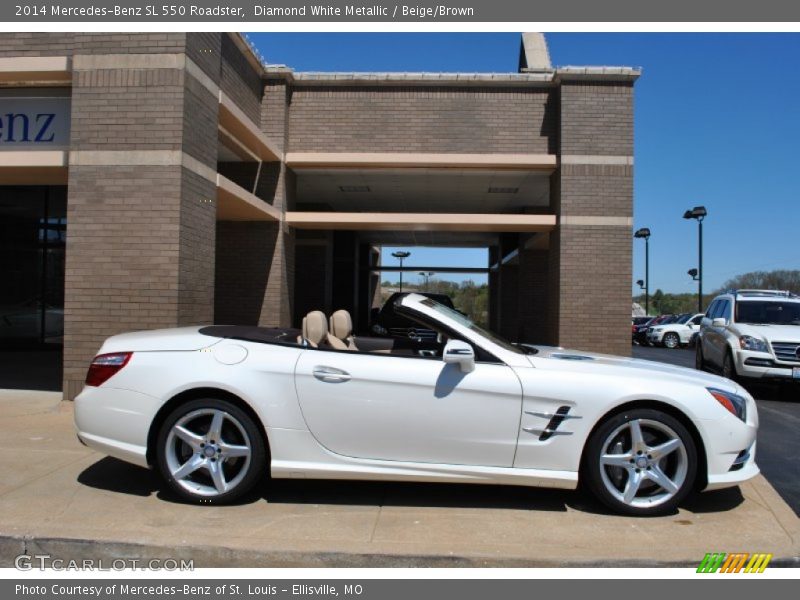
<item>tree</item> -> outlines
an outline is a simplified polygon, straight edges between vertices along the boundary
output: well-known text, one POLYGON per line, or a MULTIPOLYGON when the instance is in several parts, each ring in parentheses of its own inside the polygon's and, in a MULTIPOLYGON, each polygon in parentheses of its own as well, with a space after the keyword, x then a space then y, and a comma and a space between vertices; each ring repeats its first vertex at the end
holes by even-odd
POLYGON ((780 290, 786 290, 800 295, 800 270, 775 270, 769 272, 761 271, 749 272, 735 277, 728 280, 717 293, 732 289, 757 289, 780 290))

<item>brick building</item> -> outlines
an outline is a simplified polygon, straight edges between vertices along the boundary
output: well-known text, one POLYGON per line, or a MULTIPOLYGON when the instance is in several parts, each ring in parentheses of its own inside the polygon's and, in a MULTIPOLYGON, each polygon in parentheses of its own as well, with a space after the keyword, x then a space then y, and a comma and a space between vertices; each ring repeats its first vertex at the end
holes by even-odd
POLYGON ((241 35, 216 33, 7 33, 0 36, 0 268, 0 341, 16 348, 63 342, 64 397, 73 398, 80 389, 87 364, 105 337, 122 331, 218 322, 294 326, 307 310, 349 308, 361 330, 366 326, 378 278, 375 248, 381 245, 483 246, 489 249, 490 319, 493 328, 512 339, 627 354, 630 303, 633 134, 633 86, 639 72, 628 68, 551 68, 542 36, 525 35, 518 74, 302 73, 261 63, 241 35))

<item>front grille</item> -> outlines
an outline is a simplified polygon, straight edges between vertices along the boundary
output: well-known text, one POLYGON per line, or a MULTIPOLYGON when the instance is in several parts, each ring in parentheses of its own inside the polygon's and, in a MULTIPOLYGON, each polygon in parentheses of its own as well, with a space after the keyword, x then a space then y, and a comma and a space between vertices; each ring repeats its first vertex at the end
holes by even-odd
POLYGON ((800 348, 800 343, 794 342, 772 342, 771 344, 777 358, 783 361, 800 363, 800 358, 798 358, 798 348, 800 348))
POLYGON ((390 328, 389 332, 392 337, 402 338, 417 339, 425 341, 435 341, 437 337, 437 333, 433 330, 422 328, 390 328))

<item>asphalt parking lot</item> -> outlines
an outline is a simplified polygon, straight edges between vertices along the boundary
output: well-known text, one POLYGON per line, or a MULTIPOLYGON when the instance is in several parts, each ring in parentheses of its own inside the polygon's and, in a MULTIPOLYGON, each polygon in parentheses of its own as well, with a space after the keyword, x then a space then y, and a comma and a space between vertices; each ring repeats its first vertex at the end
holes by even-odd
MULTIPOLYGON (((800 427, 800 386, 780 388, 755 384, 746 384, 747 388, 757 401, 760 425, 758 439, 757 462, 762 472, 776 490, 796 514, 800 515, 800 463, 796 460, 800 453, 800 439, 797 434, 800 427)), ((669 350, 661 348, 633 346, 634 357, 694 368, 694 349, 669 350)))

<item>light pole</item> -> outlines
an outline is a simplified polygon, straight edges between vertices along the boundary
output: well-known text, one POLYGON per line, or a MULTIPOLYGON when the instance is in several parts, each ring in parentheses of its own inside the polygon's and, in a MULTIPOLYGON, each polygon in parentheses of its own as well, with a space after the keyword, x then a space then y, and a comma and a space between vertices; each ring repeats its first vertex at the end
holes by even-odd
POLYGON ((424 278, 425 282, 425 292, 429 291, 428 288, 429 282, 429 278, 435 274, 436 273, 428 271, 426 272, 419 272, 418 274, 424 278))
POLYGON ((409 257, 411 253, 408 251, 397 251, 392 253, 392 256, 400 260, 400 288, 399 290, 402 294, 403 274, 403 260, 409 257))
POLYGON ((692 209, 685 211, 683 218, 688 220, 693 219, 698 220, 699 230, 699 256, 697 273, 695 278, 698 282, 698 313, 703 312, 703 221, 707 214, 707 209, 703 206, 697 206, 692 209))
POLYGON ((645 278, 644 282, 645 300, 645 311, 648 316, 649 314, 649 241, 651 234, 650 228, 641 228, 635 232, 634 237, 637 239, 645 239, 645 278))

